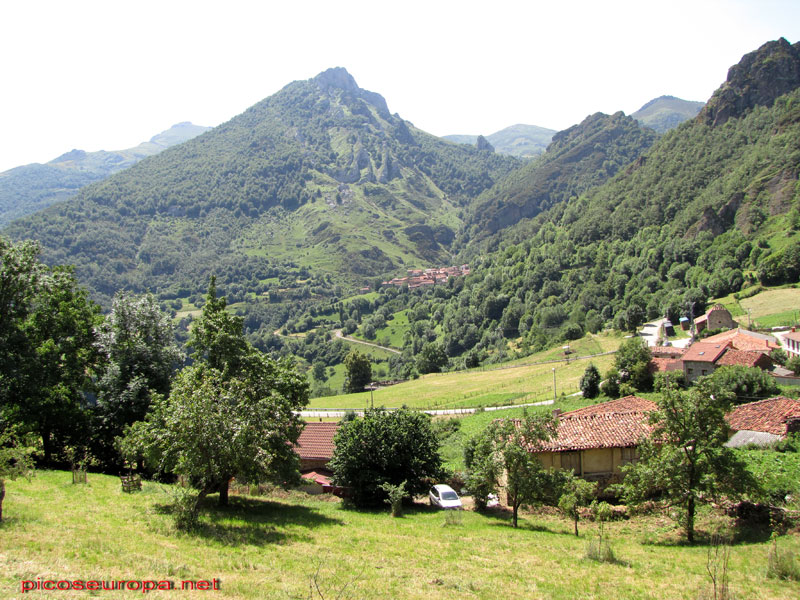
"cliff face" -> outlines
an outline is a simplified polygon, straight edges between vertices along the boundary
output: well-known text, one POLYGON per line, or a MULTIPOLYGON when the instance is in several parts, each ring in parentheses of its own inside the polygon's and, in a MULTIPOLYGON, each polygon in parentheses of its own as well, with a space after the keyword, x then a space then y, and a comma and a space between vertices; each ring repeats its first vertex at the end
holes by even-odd
POLYGON ((771 106, 778 97, 800 87, 800 42, 793 45, 783 38, 776 41, 768 42, 755 51, 744 56, 740 62, 729 69, 726 82, 715 92, 705 107, 698 116, 699 120, 713 126, 721 125, 731 118, 741 117, 747 111, 757 106, 771 106))

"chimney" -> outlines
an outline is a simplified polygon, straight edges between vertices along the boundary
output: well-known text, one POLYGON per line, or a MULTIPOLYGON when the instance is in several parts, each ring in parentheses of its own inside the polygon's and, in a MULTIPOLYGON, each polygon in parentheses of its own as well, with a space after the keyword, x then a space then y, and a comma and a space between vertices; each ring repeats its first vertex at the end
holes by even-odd
POLYGON ((552 412, 552 416, 557 419, 558 418, 559 418, 562 413, 562 409, 554 409, 552 412))

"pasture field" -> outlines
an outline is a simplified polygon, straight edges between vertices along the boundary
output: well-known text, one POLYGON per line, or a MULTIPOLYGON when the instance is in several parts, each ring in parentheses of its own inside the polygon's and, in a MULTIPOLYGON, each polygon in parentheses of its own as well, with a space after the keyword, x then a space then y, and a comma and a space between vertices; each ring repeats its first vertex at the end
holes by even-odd
MULTIPOLYGON (((374 406, 396 407, 405 406, 424 409, 441 409, 527 403, 553 399, 553 369, 555 369, 556 397, 576 393, 579 389, 579 381, 590 361, 603 373, 613 364, 614 356, 610 354, 583 359, 573 357, 616 350, 622 338, 593 336, 577 343, 577 349, 566 359, 561 348, 546 351, 504 364, 500 367, 485 367, 477 369, 421 376, 417 379, 374 391, 374 406)), ((370 392, 315 398, 310 401, 309 408, 364 408, 371 403, 370 392)))
MULTIPOLYGON (((691 600, 708 597, 712 589, 707 569, 709 531, 716 526, 718 518, 704 511, 698 524, 700 544, 684 546, 673 522, 657 514, 608 523, 605 528, 618 562, 596 563, 585 558, 586 543, 599 532, 595 523, 581 521, 579 538, 572 535, 572 523, 552 513, 523 514, 519 530, 511 528, 509 513, 501 508, 483 515, 469 510, 445 513, 418 502, 401 518, 391 518, 386 510, 360 511, 344 508, 338 499, 307 496, 299 492, 276 492, 258 497, 232 494, 230 508, 217 509, 213 496, 201 511, 201 529, 189 535, 175 532, 168 510, 170 486, 145 482, 142 493, 122 494, 118 477, 89 474, 87 485, 72 485, 69 471, 42 471, 30 481, 10 481, 0 531, 0 597, 7 599, 77 598, 222 599, 244 600, 329 598, 372 599, 476 599, 521 598, 533 600, 626 599, 691 600), (21 594, 23 580, 172 581, 179 589, 148 592, 114 591, 34 591, 21 594), (215 581, 220 591, 181 591, 181 582, 215 581)), ((798 582, 767 579, 768 531, 741 536, 731 547, 728 568, 729 590, 738 598, 784 600, 797 599, 798 582)), ((778 538, 778 549, 800 553, 800 535, 795 533, 778 538)))

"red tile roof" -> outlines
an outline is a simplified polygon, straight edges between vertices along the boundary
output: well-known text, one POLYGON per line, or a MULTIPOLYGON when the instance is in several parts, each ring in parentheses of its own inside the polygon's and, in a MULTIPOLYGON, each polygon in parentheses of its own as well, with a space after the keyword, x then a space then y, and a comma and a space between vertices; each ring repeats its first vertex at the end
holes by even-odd
POLYGON ((302 432, 295 447, 295 450, 301 459, 313 460, 332 459, 334 448, 333 438, 339 426, 339 422, 308 422, 302 432))
POLYGON ((785 341, 787 339, 792 340, 798 342, 800 342, 800 332, 796 331, 792 331, 788 333, 784 336, 785 341))
MULTIPOLYGON (((764 364, 766 356, 761 352, 737 350, 729 348, 717 362, 717 366, 735 366, 760 367, 764 364)), ((767 363, 765 367, 770 366, 767 363)))
POLYGON ((738 350, 763 351, 768 352, 775 348, 780 347, 776 339, 772 336, 749 331, 745 329, 737 328, 706 338, 703 342, 708 343, 722 344, 729 343, 733 348, 738 350))
POLYGON ((619 399, 602 402, 561 414, 561 418, 590 415, 629 412, 647 412, 657 410, 657 404, 650 400, 631 395, 619 399))
POLYGON ((673 346, 653 346, 650 350, 653 357, 663 357, 661 358, 670 357, 681 357, 687 350, 684 348, 673 346))
POLYGON ((715 363, 728 347, 728 343, 711 343, 707 342, 696 342, 691 345, 683 356, 683 362, 706 362, 715 363))
POLYGON ((650 434, 649 413, 657 409, 656 403, 636 396, 628 396, 620 399, 601 403, 572 411, 559 416, 556 437, 540 446, 538 451, 559 452, 602 448, 631 447, 637 445, 641 438, 650 434))
POLYGON ((730 427, 735 431, 748 430, 769 433, 782 436, 786 434, 786 420, 791 417, 800 417, 800 401, 782 397, 775 397, 738 406, 727 415, 726 419, 730 427))
POLYGON ((681 358, 674 359, 670 358, 655 357, 650 359, 650 372, 664 372, 682 370, 683 363, 681 358))

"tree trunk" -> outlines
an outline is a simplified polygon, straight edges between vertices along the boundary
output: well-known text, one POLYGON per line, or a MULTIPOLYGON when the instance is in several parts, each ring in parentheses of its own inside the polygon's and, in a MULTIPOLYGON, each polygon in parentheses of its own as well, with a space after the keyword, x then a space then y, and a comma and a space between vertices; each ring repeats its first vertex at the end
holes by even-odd
POLYGON ((2 504, 4 499, 5 493, 5 486, 4 481, 1 477, 0 480, 0 522, 2 522, 2 504))
POLYGON ((513 504, 512 517, 512 523, 514 528, 517 528, 518 524, 518 508, 519 506, 515 503, 513 504))
POLYGON ((574 520, 574 534, 576 537, 579 536, 578 527, 578 520, 576 517, 574 520))
POLYGON ((686 525, 687 531, 687 538, 689 543, 692 544, 694 543, 694 528, 695 506, 695 500, 694 496, 690 496, 688 500, 687 511, 687 521, 686 525))
POLYGON ((44 456, 44 464, 49 467, 51 463, 53 451, 53 446, 51 433, 49 429, 42 428, 40 432, 42 440, 42 444, 44 456))
POLYGON ((218 507, 224 507, 228 506, 229 488, 229 482, 230 478, 224 478, 224 479, 219 486, 219 490, 218 507))

